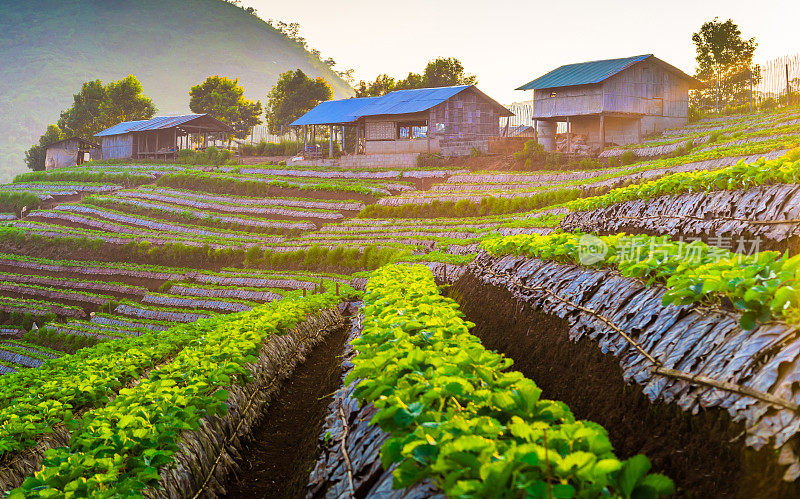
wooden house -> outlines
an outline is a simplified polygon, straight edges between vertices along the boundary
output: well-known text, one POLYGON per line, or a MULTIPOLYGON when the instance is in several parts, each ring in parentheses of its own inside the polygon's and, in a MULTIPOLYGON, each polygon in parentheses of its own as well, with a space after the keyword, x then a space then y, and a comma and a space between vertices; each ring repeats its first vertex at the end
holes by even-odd
POLYGON ((567 139, 575 143, 574 137, 579 136, 594 150, 610 145, 623 145, 640 142, 643 136, 686 124, 688 119, 688 90, 702 86, 699 81, 651 54, 632 57, 587 62, 562 66, 518 88, 517 90, 533 90, 533 119, 537 121, 540 142, 550 151, 554 148, 557 123, 566 123, 567 139))
POLYGON ((355 127, 358 144, 357 151, 361 154, 401 154, 431 152, 451 156, 468 155, 473 147, 486 152, 489 138, 499 135, 500 117, 513 115, 510 111, 472 85, 400 90, 378 97, 357 98, 323 102, 290 125, 295 126, 330 126, 333 133, 335 127, 355 127))
POLYGON ((80 165, 87 161, 101 159, 101 148, 100 144, 78 137, 71 137, 48 145, 46 146, 45 169, 50 170, 58 168, 80 165))
POLYGON ((207 146, 209 135, 225 136, 234 132, 233 128, 208 114, 194 114, 190 115, 154 117, 148 120, 128 121, 117 124, 95 135, 102 139, 102 159, 154 159, 175 160, 180 149, 190 149, 194 141, 207 146))

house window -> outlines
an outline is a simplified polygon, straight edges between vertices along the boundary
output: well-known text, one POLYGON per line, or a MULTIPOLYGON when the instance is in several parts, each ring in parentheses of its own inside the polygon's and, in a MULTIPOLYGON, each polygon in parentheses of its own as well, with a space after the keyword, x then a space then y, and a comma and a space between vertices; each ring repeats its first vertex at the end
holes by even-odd
POLYGON ((428 125, 426 121, 422 121, 418 122, 398 122, 398 140, 407 140, 424 139, 427 137, 428 125))

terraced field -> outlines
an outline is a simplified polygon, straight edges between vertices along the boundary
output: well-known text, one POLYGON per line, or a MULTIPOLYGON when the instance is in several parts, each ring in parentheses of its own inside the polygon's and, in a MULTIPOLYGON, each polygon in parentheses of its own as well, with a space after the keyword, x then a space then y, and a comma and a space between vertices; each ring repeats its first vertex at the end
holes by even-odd
POLYGON ((796 497, 800 492, 800 334, 800 190, 800 110, 784 109, 769 113, 701 121, 634 145, 602 151, 603 168, 577 171, 472 171, 469 166, 375 170, 280 166, 97 165, 24 174, 0 189, 0 486, 14 497, 105 496, 480 497, 796 497))

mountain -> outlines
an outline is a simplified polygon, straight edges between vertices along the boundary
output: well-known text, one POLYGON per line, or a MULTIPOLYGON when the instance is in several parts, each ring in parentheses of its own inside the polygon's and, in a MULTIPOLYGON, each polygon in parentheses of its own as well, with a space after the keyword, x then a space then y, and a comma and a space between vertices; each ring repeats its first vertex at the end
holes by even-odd
POLYGON ((267 93, 282 71, 299 68, 311 76, 323 76, 333 87, 336 98, 353 95, 351 87, 314 55, 265 22, 236 6, 219 0, 0 0, 0 181, 8 181, 13 175, 25 171, 24 153, 71 102, 82 82, 98 78, 105 83, 132 74, 138 77, 161 114, 188 113, 188 89, 213 74, 239 77, 248 98, 264 101, 267 93))

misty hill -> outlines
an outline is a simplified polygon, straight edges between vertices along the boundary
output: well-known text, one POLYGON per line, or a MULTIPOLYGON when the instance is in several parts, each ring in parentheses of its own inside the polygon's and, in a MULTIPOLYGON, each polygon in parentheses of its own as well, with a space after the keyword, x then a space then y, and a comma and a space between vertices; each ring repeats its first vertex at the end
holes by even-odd
POLYGON ((24 153, 39 137, 48 123, 54 123, 63 109, 69 106, 83 81, 99 78, 105 83, 133 73, 142 81, 145 91, 154 101, 160 114, 188 112, 188 89, 212 74, 239 77, 248 98, 263 100, 281 72, 299 67, 311 76, 323 76, 334 88, 336 97, 352 95, 350 87, 320 60, 268 24, 236 7, 220 0, 25 0, 0 0, 0 181, 6 181, 15 174, 25 171, 24 153))

